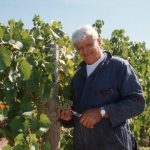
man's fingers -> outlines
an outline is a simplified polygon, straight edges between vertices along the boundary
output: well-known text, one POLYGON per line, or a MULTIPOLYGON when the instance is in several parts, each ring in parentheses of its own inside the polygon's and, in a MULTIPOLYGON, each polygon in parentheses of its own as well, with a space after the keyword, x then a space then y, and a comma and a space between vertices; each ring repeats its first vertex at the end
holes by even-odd
POLYGON ((72 110, 72 109, 70 105, 68 107, 69 112, 70 111, 72 110))
POLYGON ((80 119, 80 123, 83 124, 85 119, 85 117, 83 115, 80 119))
POLYGON ((66 111, 59 109, 57 111, 58 118, 64 120, 70 120, 72 115, 71 114, 71 110, 66 110, 66 111))
POLYGON ((87 118, 83 116, 82 118, 81 116, 80 122, 82 125, 87 126, 88 122, 87 118))
POLYGON ((86 125, 87 128, 91 128, 92 124, 91 126, 91 122, 87 122, 86 125))
POLYGON ((80 122, 82 125, 88 128, 93 128, 93 122, 92 122, 87 119, 82 119, 80 122))
POLYGON ((92 119, 85 114, 80 118, 80 123, 84 126, 88 128, 93 128, 94 123, 92 119))

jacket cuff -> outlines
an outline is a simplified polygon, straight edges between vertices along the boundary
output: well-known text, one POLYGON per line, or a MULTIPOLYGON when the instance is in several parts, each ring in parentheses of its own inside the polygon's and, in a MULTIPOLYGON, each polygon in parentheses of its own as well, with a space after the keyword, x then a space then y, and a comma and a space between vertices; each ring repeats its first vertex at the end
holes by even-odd
MULTIPOLYGON (((112 107, 114 106, 112 106, 113 104, 110 105, 108 105, 103 107, 108 115, 108 117, 112 125, 112 127, 114 127, 122 123, 123 123, 122 119, 117 118, 115 112, 114 112, 112 107)), ((121 118, 121 113, 120 116, 121 118)), ((118 111, 117 113, 119 113, 118 111)))

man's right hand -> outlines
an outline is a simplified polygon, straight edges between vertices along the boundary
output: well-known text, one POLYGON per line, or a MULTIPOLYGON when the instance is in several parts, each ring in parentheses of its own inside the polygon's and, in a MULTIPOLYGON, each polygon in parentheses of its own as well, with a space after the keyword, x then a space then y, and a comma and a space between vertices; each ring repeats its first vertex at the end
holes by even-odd
POLYGON ((68 121, 72 119, 72 114, 71 109, 72 111, 71 106, 67 106, 69 107, 65 110, 63 110, 59 108, 57 109, 57 113, 58 119, 60 119, 68 121))

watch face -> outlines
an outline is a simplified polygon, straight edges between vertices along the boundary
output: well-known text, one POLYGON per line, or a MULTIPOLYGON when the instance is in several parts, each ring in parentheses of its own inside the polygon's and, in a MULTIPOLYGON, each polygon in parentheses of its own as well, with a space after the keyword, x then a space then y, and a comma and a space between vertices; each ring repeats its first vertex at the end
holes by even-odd
POLYGON ((106 115, 104 114, 106 113, 104 109, 101 109, 101 115, 102 117, 106 115))

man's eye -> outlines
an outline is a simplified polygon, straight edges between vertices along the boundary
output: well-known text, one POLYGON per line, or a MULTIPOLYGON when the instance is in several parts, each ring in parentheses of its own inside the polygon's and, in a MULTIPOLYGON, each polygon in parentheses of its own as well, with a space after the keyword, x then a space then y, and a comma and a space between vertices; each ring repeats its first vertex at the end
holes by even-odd
POLYGON ((81 47, 77 49, 79 50, 77 51, 82 51, 83 48, 81 47))

